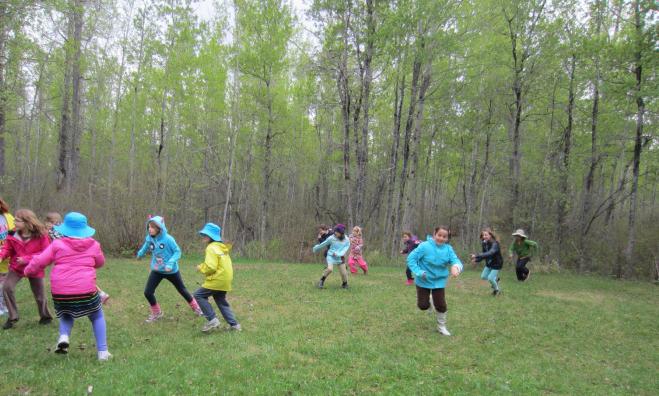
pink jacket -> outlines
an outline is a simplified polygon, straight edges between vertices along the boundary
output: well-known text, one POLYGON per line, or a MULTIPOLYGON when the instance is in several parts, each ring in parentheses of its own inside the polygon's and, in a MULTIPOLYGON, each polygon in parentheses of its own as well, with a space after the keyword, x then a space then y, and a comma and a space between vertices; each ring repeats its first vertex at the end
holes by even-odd
POLYGON ((350 238, 350 257, 358 258, 363 256, 362 255, 363 241, 361 237, 354 235, 350 235, 349 240, 350 238))
POLYGON ((89 293, 96 290, 96 269, 104 265, 105 259, 99 243, 91 238, 77 239, 65 237, 54 241, 44 252, 33 258, 25 269, 26 275, 42 272, 49 265, 54 262, 54 266, 50 275, 52 295, 73 295, 89 293))
MULTIPOLYGON (((47 234, 40 237, 30 239, 25 241, 15 236, 9 235, 2 246, 2 250, 0 252, 0 261, 6 258, 10 258, 9 269, 21 276, 26 276, 23 271, 32 258, 42 252, 49 246, 50 242, 48 235, 47 234), (18 263, 18 258, 22 259, 23 263, 18 263)), ((32 278, 43 278, 44 274, 43 269, 28 276, 32 278)))

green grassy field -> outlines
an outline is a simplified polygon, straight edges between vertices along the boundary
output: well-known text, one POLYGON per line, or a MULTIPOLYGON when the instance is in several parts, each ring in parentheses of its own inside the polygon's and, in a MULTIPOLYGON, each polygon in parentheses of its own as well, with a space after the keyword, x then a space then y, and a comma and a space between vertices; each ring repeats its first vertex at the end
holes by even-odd
MULTIPOLYGON (((324 291, 313 287, 322 269, 322 264, 235 263, 234 292, 228 296, 244 332, 217 331, 207 335, 200 332, 204 319, 195 317, 170 284, 164 281, 156 292, 166 317, 155 324, 144 324, 149 309, 142 293, 148 270, 146 261, 111 260, 99 273, 99 285, 113 296, 105 308, 112 361, 98 363, 89 320, 79 318, 73 332, 70 353, 64 356, 51 353, 57 338, 57 325, 40 326, 27 281, 17 286, 21 319, 15 329, 0 331, 0 394, 83 395, 92 385, 94 394, 373 394, 485 394, 656 395, 659 389, 659 291, 655 285, 562 274, 534 274, 528 283, 517 283, 513 272, 502 273, 502 295, 494 299, 476 270, 469 270, 449 284, 447 292, 451 338, 436 333, 434 316, 415 308, 415 288, 405 285, 402 268, 372 268, 368 276, 351 276, 349 290, 342 290, 337 272, 331 276, 324 291)), ((193 271, 193 261, 186 260, 181 263, 187 287, 194 292, 202 278, 193 271)))

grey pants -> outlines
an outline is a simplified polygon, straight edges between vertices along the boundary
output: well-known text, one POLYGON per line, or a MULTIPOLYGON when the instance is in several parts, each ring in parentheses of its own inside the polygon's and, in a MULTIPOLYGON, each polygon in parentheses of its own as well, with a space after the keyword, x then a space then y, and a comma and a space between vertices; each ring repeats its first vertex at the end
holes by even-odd
MULTIPOLYGON (((19 318, 15 295, 15 289, 17 284, 23 277, 10 269, 2 289, 6 306, 9 312, 8 319, 11 320, 16 320, 19 318)), ((36 302, 39 314, 41 319, 52 319, 52 316, 49 311, 47 305, 47 300, 44 288, 44 278, 28 278, 29 283, 36 302)))
POLYGON ((210 321, 216 318, 216 314, 208 299, 212 296, 216 303, 223 317, 230 326, 234 326, 238 324, 230 306, 226 298, 227 291, 212 290, 201 287, 194 293, 194 297, 208 321, 210 321))

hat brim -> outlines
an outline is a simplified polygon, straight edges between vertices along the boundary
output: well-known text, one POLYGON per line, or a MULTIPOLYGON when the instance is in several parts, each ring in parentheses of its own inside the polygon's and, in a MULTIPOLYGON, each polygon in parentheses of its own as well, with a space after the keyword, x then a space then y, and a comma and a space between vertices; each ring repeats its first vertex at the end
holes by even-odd
POLYGON ((521 233, 516 233, 518 232, 514 233, 513 232, 512 236, 518 236, 524 238, 528 238, 527 236, 521 233))
POLYGON ((220 236, 216 234, 211 233, 205 230, 202 230, 198 232, 200 235, 209 237, 212 240, 216 242, 222 242, 222 240, 220 236))
POLYGON ((83 228, 75 228, 67 227, 64 223, 53 227, 56 231, 66 237, 77 238, 85 238, 93 236, 96 232, 94 228, 87 226, 83 228))

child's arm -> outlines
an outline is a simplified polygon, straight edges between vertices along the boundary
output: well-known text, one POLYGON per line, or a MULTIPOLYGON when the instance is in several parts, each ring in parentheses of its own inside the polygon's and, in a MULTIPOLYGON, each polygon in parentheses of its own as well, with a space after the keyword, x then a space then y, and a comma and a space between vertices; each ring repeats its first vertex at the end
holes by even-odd
POLYGON ((145 240, 142 246, 139 250, 136 255, 137 258, 139 258, 143 257, 146 253, 149 246, 149 238, 145 236, 145 240))
POLYGON ((165 270, 169 273, 176 264, 181 257, 181 250, 180 248, 173 237, 169 236, 170 241, 169 241, 171 249, 173 250, 173 254, 172 255, 165 265, 165 270))
POLYGON ((528 245, 530 246, 529 253, 529 258, 536 256, 538 252, 539 248, 538 244, 535 241, 527 240, 528 245))
POLYGON ((315 253, 322 249, 330 244, 333 239, 333 237, 331 236, 324 241, 316 245, 312 248, 312 251, 315 253))
POLYGON ((94 267, 97 268, 104 266, 105 262, 105 258, 102 250, 99 243, 97 243, 96 246, 96 250, 94 257, 94 263, 95 263, 94 267))
POLYGON ((413 274, 418 278, 425 278, 425 271, 420 268, 419 263, 424 255, 424 246, 422 245, 412 251, 407 257, 407 263, 408 267, 413 274))
POLYGON ((463 265, 455 253, 452 247, 449 244, 449 259, 451 275, 455 277, 459 275, 463 270, 463 265))
POLYGON ((212 249, 213 248, 208 247, 205 252, 205 258, 204 262, 197 267, 199 271, 203 274, 207 276, 217 272, 220 268, 219 263, 220 259, 219 255, 215 254, 212 249))
POLYGON ((42 252, 38 255, 32 258, 27 266, 24 270, 24 274, 29 277, 31 276, 35 276, 44 270, 47 266, 51 264, 54 258, 54 245, 50 245, 42 252))

